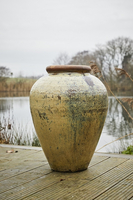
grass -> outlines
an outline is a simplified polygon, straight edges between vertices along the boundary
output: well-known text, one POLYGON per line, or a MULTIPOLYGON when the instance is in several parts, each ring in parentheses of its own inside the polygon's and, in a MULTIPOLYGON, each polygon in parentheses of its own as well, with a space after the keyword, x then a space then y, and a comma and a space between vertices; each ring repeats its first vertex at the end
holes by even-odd
POLYGON ((34 79, 20 78, 8 78, 4 81, 0 81, 0 92, 30 92, 32 86, 36 81, 38 79, 34 79))
POLYGON ((3 144, 11 144, 18 145, 35 146, 41 146, 38 138, 34 129, 30 123, 30 125, 28 124, 18 123, 8 118, 4 118, 0 120, 0 143, 3 144), (10 125, 9 123, 10 120, 10 125))

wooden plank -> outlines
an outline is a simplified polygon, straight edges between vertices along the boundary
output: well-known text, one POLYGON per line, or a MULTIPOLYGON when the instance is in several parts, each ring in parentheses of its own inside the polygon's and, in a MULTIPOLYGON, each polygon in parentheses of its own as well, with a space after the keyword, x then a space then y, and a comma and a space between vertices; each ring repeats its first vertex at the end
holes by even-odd
MULTIPOLYGON (((17 175, 25 172, 37 167, 42 166, 47 163, 46 157, 44 155, 42 151, 34 152, 33 150, 33 154, 27 155, 26 153, 26 156, 22 158, 23 157, 21 157, 17 159, 13 157, 10 161, 10 163, 8 163, 8 167, 7 166, 5 167, 9 169, 0 172, 0 181, 2 181, 6 179, 17 175), (36 153, 38 154, 35 154, 36 153)), ((94 165, 107 159, 106 157, 101 157, 95 156, 95 158, 91 160, 90 166, 94 165)), ((7 165, 7 163, 4 163, 3 166, 7 165)))
POLYGON ((19 158, 19 156, 20 155, 21 156, 23 157, 24 152, 26 156, 27 153, 27 155, 32 154, 35 152, 39 152, 35 150, 29 150, 31 149, 28 150, 16 148, 9 148, 8 146, 6 147, 1 147, 0 145, 0 158, 3 158, 13 156, 14 158, 16 158, 14 157, 19 158), (10 151, 11 150, 17 151, 19 152, 17 153, 6 153, 6 151, 10 151), (20 154, 18 156, 18 153, 20 154))
POLYGON ((11 159, 2 163, 2 167, 5 167, 6 170, 0 171, 0 178, 1 179, 0 186, 0 200, 6 200, 14 199, 12 200, 25 199, 29 200, 34 199, 55 199, 53 200, 60 199, 82 199, 105 199, 109 196, 110 199, 117 199, 128 198, 132 199, 132 189, 133 160, 124 158, 113 157, 103 156, 93 156, 90 164, 88 169, 84 171, 75 173, 63 173, 55 172, 51 171, 46 159, 42 151, 28 150, 18 150, 20 151, 18 155, 6 154, 4 149, 0 153, 1 157, 1 161, 5 159, 11 159))
POLYGON ((5 199, 9 200, 11 199, 15 200, 16 198, 16 200, 25 198, 25 197, 30 195, 31 194, 36 193, 36 191, 39 191, 44 189, 45 188, 49 187, 54 184, 57 184, 59 182, 59 178, 57 178, 57 177, 53 179, 52 177, 52 179, 47 175, 45 176, 44 174, 44 176, 39 178, 35 180, 33 180, 28 183, 22 185, 18 187, 15 187, 15 188, 1 194, 0 195, 0 199, 3 200, 7 200, 5 199))
MULTIPOLYGON (((44 165, 46 166, 38 167, 35 169, 25 172, 25 171, 22 173, 18 175, 17 174, 14 176, 12 178, 9 170, 10 177, 6 177, 8 178, 7 180, 3 180, 1 183, 0 188, 1 186, 1 192, 7 191, 11 189, 21 185, 25 183, 29 182, 34 179, 35 179, 36 176, 36 178, 44 176, 45 172, 43 175, 43 169, 44 171, 44 172, 48 170, 49 170, 51 169, 47 166, 49 165, 44 165), (29 176, 31 177, 33 178, 29 178, 29 176), (37 172, 37 176, 36 174, 37 172)), ((91 162, 90 165, 91 166, 93 166, 103 161, 108 159, 108 157, 104 157, 100 156, 102 157, 94 156, 96 157, 93 157, 91 162)), ((61 178, 60 175, 62 173, 58 173, 54 172, 56 175, 56 177, 53 178, 56 178, 57 177, 57 182, 59 182, 61 178)), ((13 175, 14 173, 13 168, 12 170, 11 168, 11 173, 13 170, 13 175)), ((65 173, 65 176, 69 175, 67 174, 69 173, 65 173)), ((22 165, 24 168, 24 163, 22 161, 23 165, 22 165)), ((33 165, 33 161, 31 160, 29 161, 32 162, 33 165)), ((51 179, 52 181, 53 183, 53 179, 51 179)), ((28 186, 29 188, 29 185, 28 186)), ((26 187, 27 189, 27 186, 26 187)))
POLYGON ((0 184, 0 194, 11 189, 15 188, 31 181, 39 178, 50 173, 52 173, 52 172, 48 164, 45 164, 45 167, 44 165, 40 167, 35 168, 35 169, 27 171, 24 173, 22 173, 16 176, 14 176, 6 180, 1 181, 0 184))
POLYGON ((44 158, 46 159, 46 158, 42 150, 37 151, 39 150, 33 150, 29 149, 27 150, 23 149, 19 149, 18 147, 18 149, 6 148, 0 147, 0 158, 1 160, 7 158, 11 159, 9 158, 16 159, 25 158, 25 156, 34 154, 35 153, 41 153, 44 158), (16 153, 7 153, 5 152, 9 150, 13 150, 18 152, 16 153))
POLYGON ((95 156, 97 155, 93 156, 89 165, 89 167, 91 167, 99 163, 104 161, 105 160, 109 159, 111 157, 105 156, 95 156))
MULTIPOLYGON (((0 185, 1 189, 2 192, 10 189, 11 188, 15 187, 16 185, 16 179, 17 181, 17 185, 20 185, 19 181, 21 180, 23 184, 24 183, 21 179, 24 177, 26 176, 27 178, 29 173, 31 175, 30 178, 31 176, 33 180, 34 178, 34 173, 37 172, 39 178, 39 175, 41 178, 42 174, 40 171, 41 169, 44 170, 46 169, 46 165, 44 169, 44 164, 42 167, 38 167, 32 170, 32 169, 30 170, 25 172, 26 171, 23 172, 21 170, 20 174, 21 173, 20 175, 15 173, 15 177, 12 175, 14 175, 14 171, 13 169, 7 170, 4 172, 4 175, 6 175, 6 177, 4 181, 4 177, 3 180, 1 176, 2 181, 2 185, 0 185), (15 183, 10 185, 10 181, 13 183, 15 183), (11 178, 10 179, 12 180, 9 180, 9 178, 11 178), (26 173, 24 175, 24 172, 26 173), (8 178, 8 179, 7 181, 6 179, 8 178), (22 178, 20 178, 21 176, 22 178), (9 176, 8 175, 9 173, 9 176)), ((101 157, 95 156, 94 158, 93 156, 92 162, 91 160, 90 166, 92 166, 107 159, 106 157, 101 157)), ((40 152, 39 153, 42 157, 42 153, 40 152)), ((27 182, 27 179, 24 181, 27 182)), ((16 169, 15 167, 15 171, 16 173, 16 169)), ((51 169, 49 168, 48 168, 49 170, 51 169)), ((38 155, 37 158, 38 160, 38 155)), ((30 162, 32 161, 31 159, 30 162)), ((24 164, 23 167, 24 169, 24 164)), ((24 163, 24 160, 23 161, 24 163)))
POLYGON ((128 161, 116 167, 99 177, 94 180, 90 181, 86 184, 79 188, 69 194, 65 194, 60 197, 59 195, 58 199, 62 200, 73 199, 81 199, 79 200, 86 199, 97 199, 101 195, 107 191, 112 188, 121 181, 122 181, 132 174, 133 168, 133 160, 128 160, 128 161))
POLYGON ((24 154, 22 158, 20 155, 20 158, 12 157, 12 158, 7 164, 6 162, 2 164, 3 169, 7 168, 5 169, 7 170, 1 171, 0 172, 0 181, 4 180, 10 177, 15 176, 24 172, 28 171, 37 167, 42 166, 47 163, 47 161, 44 156, 42 151, 35 151, 35 152, 33 151, 31 155, 31 153, 27 155, 27 153, 25 156, 26 151, 28 150, 22 150, 25 151, 23 154, 24 154))
MULTIPOLYGON (((116 182, 126 177, 129 172, 129 175, 132 171, 132 168, 133 160, 132 163, 129 163, 125 162, 114 168, 106 173, 105 173, 97 178, 92 180, 86 179, 82 179, 82 174, 80 178, 76 179, 76 177, 72 179, 70 178, 65 180, 61 182, 51 186, 33 194, 28 196, 25 199, 29 200, 34 199, 63 199, 61 200, 70 199, 91 199, 96 198, 94 197, 103 191, 103 190, 107 190, 108 187, 112 187, 112 185, 116 184, 116 182), (126 166, 130 165, 128 166, 130 166, 126 172, 126 170, 121 172, 121 167, 122 169, 126 166), (119 175, 117 179, 117 171, 119 172, 118 175, 119 175)), ((95 172, 96 171, 92 172, 95 173, 95 172)))
POLYGON ((127 161, 124 159, 109 158, 111 159, 107 159, 102 162, 98 163, 98 164, 91 167, 89 169, 82 172, 74 173, 61 173, 53 172, 53 173, 41 178, 42 179, 38 179, 26 184, 24 184, 20 187, 18 187, 7 192, 2 194, 1 199, 14 199, 14 200, 19 198, 20 199, 26 198, 37 199, 35 198, 44 199, 54 199, 68 194, 68 190, 70 192, 75 191, 79 186, 79 188, 95 179, 107 171, 107 172, 122 163, 127 161), (64 180, 62 181, 59 180, 64 180))
MULTIPOLYGON (((109 171, 115 167, 127 161, 127 159, 119 158, 121 159, 115 158, 111 158, 107 159, 102 161, 104 162, 100 162, 93 166, 92 164, 92 167, 88 168, 88 170, 83 171, 79 173, 77 173, 76 178, 80 178, 82 175, 82 179, 85 179, 92 180, 96 178, 109 171)), ((75 179, 75 173, 72 173, 71 175, 71 179, 73 176, 75 179)))
MULTIPOLYGON (((15 164, 15 160, 16 162, 21 161, 26 158, 26 157, 36 153, 39 153, 39 151, 33 150, 26 150, 16 149, 14 150, 19 152, 17 153, 6 153, 6 150, 11 150, 10 148, 6 148, 0 147, 0 153, 1 151, 0 160, 0 171, 7 169, 9 169, 11 167, 10 165, 14 166, 13 165, 15 164), (14 162, 11 161, 13 160, 14 162)), ((33 158, 35 157, 33 156, 32 156, 33 158)), ((41 153, 42 155, 42 150, 41 153)))
POLYGON ((101 199, 108 200, 113 200, 111 199, 116 200, 114 199, 119 200, 117 199, 125 200, 129 200, 133 195, 133 172, 132 174, 128 176, 128 177, 123 180, 119 182, 111 188, 101 195, 98 197, 94 199, 99 200, 103 200, 101 199))

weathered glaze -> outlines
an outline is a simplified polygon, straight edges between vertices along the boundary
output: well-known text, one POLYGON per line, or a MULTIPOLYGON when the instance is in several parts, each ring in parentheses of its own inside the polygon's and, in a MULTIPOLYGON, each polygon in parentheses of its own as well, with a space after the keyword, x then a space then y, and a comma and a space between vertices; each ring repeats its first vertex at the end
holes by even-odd
POLYGON ((40 78, 33 86, 30 93, 30 104, 32 116, 35 128, 42 147, 45 154, 47 158, 51 168, 56 171, 72 171, 72 172, 84 170, 87 168, 92 157, 99 139, 104 123, 106 116, 108 105, 108 101, 107 92, 105 87, 101 81, 97 78, 88 73, 73 71, 63 72, 58 71, 58 73, 52 72, 49 71, 49 76, 40 78))

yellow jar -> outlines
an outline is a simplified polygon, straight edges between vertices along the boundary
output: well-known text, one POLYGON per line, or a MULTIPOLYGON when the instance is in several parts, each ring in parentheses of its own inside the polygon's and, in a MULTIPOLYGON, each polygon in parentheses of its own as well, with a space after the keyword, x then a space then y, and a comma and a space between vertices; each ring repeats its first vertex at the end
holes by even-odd
POLYGON ((101 134, 104 123, 106 117, 108 105, 108 98, 106 89, 102 82, 97 78, 89 73, 91 69, 89 66, 80 66, 69 65, 65 66, 50 66, 46 69, 50 76, 40 78, 33 86, 30 93, 30 107, 34 125, 40 142, 43 150, 46 156, 50 166, 52 170, 59 171, 69 171, 73 172, 87 169, 96 147, 101 134))

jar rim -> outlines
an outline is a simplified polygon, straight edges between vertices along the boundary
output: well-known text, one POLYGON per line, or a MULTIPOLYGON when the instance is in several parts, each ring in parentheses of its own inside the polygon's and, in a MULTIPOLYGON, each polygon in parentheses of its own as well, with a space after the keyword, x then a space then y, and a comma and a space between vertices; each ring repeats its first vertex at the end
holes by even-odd
POLYGON ((48 66, 46 69, 47 72, 50 73, 54 73, 69 72, 74 72, 83 73, 87 73, 91 71, 91 67, 90 66, 82 65, 50 65, 52 66, 48 66))

